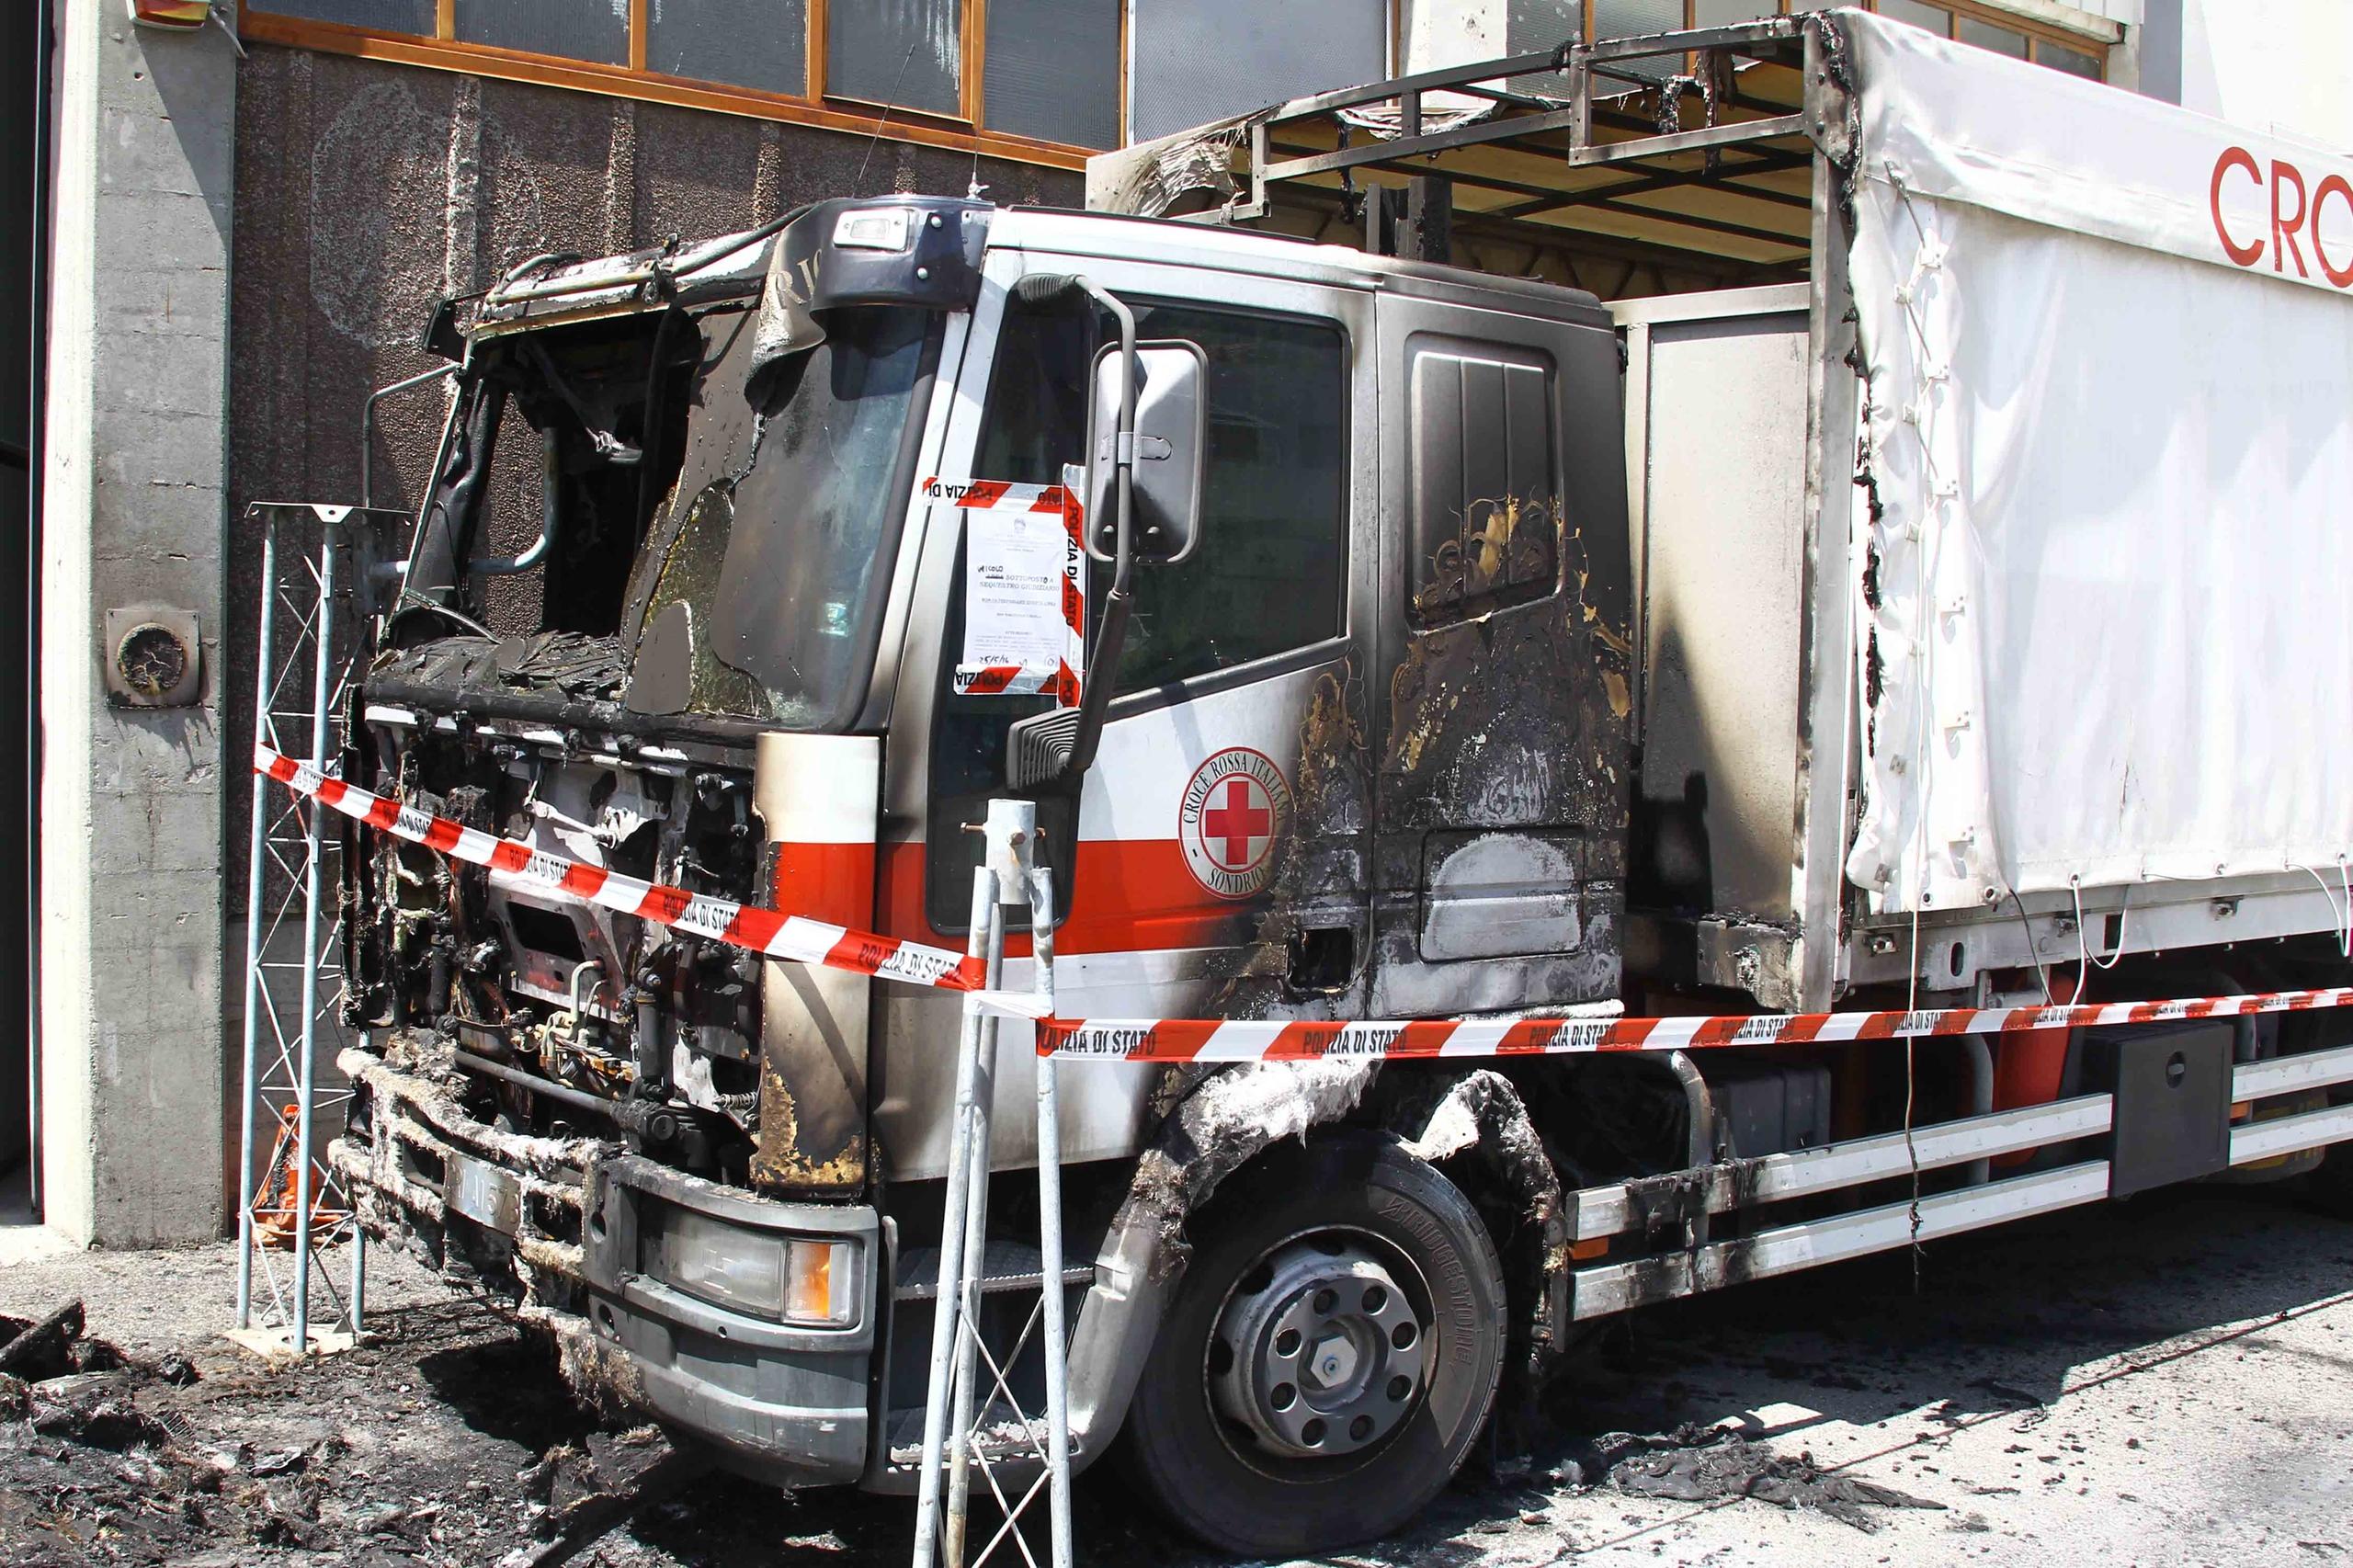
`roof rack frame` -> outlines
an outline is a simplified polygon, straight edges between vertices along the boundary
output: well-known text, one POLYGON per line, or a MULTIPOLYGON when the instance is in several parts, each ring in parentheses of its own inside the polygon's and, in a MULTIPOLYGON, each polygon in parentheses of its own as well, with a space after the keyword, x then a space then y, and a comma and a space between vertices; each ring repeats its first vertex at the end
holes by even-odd
MULTIPOLYGON (((1813 154, 1768 143, 1809 134, 1804 110, 1659 131, 1638 118, 1607 108, 1610 82, 1641 91, 1685 90, 1692 77, 1682 67, 1661 78, 1625 68, 1627 62, 1674 55, 1680 62, 1719 51, 1799 66, 1804 47, 1806 18, 1790 17, 1590 42, 1571 40, 1554 48, 1428 71, 1294 98, 1251 118, 1246 124, 1246 193, 1195 219, 1223 222, 1256 222, 1272 211, 1274 186, 1372 170, 1412 177, 1438 173, 1465 186, 1518 195, 1520 202, 1461 215, 1510 223, 1581 207, 1802 252, 1805 239, 1717 215, 1677 211, 1626 200, 1698 185, 1772 205, 1806 209, 1811 197, 1744 182, 1810 167, 1813 154), (1480 172, 1433 167, 1439 155, 1483 145, 1561 158, 1568 167, 1622 169, 1627 180, 1580 189, 1549 187, 1480 172), (1280 136, 1284 129, 1331 120, 1347 110, 1392 105, 1398 112, 1398 133, 1352 145, 1345 122, 1335 131, 1336 148, 1311 151, 1280 136), (1468 96, 1535 111, 1425 130, 1425 100, 1438 92, 1468 96), (1540 74, 1565 77, 1566 98, 1514 91, 1507 82, 1540 74), (1711 153, 1709 167, 1696 171, 1665 166, 1659 160, 1691 153, 1711 153), (1601 130, 1636 134, 1600 137, 1601 130)), ((1763 107, 1736 91, 1710 100, 1711 116, 1724 108, 1752 113, 1763 107)))

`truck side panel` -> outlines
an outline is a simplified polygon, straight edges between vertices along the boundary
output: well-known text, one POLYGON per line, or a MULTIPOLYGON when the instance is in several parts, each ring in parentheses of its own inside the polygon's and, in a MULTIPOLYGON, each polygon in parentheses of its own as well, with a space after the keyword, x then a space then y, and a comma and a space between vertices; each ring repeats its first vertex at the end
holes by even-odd
POLYGON ((1635 899, 1651 911, 1702 911, 1761 922, 1788 922, 1794 915, 1790 858, 1797 782, 1790 741, 1800 729, 1807 328, 1802 287, 1679 299, 1675 312, 1627 309, 1629 353, 1643 359, 1642 403, 1628 406, 1642 521, 1638 547, 1643 663, 1635 899))

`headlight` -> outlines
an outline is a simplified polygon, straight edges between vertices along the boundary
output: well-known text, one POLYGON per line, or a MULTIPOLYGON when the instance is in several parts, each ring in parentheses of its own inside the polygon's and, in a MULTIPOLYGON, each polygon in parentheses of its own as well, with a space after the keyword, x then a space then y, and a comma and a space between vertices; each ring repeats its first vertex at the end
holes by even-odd
POLYGON ((643 1267, 652 1277, 700 1299, 757 1317, 806 1326, 840 1327, 855 1322, 857 1277, 852 1243, 789 1236, 735 1226, 691 1210, 665 1205, 642 1219, 656 1221, 642 1233, 643 1267))

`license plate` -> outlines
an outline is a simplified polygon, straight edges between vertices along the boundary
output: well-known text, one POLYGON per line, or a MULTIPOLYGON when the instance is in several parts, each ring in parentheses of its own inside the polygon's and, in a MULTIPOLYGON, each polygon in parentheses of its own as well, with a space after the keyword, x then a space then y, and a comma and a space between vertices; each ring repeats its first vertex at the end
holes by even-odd
POLYGON ((517 1177, 492 1165, 451 1151, 446 1157, 443 1194, 448 1209, 492 1230, 512 1236, 517 1233, 520 1217, 521 1186, 517 1177))

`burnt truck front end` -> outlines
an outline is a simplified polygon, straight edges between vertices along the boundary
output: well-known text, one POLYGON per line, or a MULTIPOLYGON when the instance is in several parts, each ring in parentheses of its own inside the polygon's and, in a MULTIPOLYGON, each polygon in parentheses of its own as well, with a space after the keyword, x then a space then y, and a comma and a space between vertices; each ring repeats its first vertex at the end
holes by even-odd
MULTIPOLYGON (((383 568, 372 652, 350 695, 340 776, 415 812, 529 846, 529 872, 502 873, 356 825, 342 856, 354 1112, 333 1153, 372 1231, 399 1237, 552 1333, 576 1389, 705 1439, 733 1469, 781 1483, 917 1487, 957 1089, 955 993, 782 960, 549 880, 552 865, 948 949, 968 943, 977 824, 995 799, 1029 801, 1058 906, 1054 998, 1073 1018, 1318 1020, 1614 1006, 1621 974, 1631 647, 1617 338, 1587 295, 1216 228, 905 197, 816 204, 776 227, 682 252, 518 267, 450 338, 458 392, 406 558, 383 568), (1031 517, 1078 475, 1085 525, 1031 517)), ((1025 1399, 1046 1375, 1029 1304, 1064 1293, 1072 1462, 1214 1407, 1186 1457, 1318 1489, 1316 1509, 1169 1506, 1195 1522, 1246 1516, 1297 1548, 1413 1506, 1450 1475, 1483 1421, 1508 1331, 1535 1368, 1565 1334, 1556 1180, 1536 1157, 1479 1178, 1530 1221, 1488 1263, 1469 1202, 1422 1182, 1429 1226, 1305 1213, 1310 1227, 1383 1230, 1378 1257, 1341 1237, 1268 1272, 1196 1246, 1200 1205, 1238 1212, 1297 1173, 1276 1150, 1346 1121, 1336 1159, 1426 1131, 1444 1079, 1384 1077, 1357 1055, 1265 1070, 1104 1061, 1062 1076, 1058 1129, 1063 1270, 1050 1278, 1037 1180, 1036 1061, 1024 1028, 991 1069, 990 1225, 974 1275, 980 1335, 1025 1399), (1347 1467, 1286 1435, 1279 1380, 1226 1377, 1190 1335, 1281 1299, 1310 1311, 1324 1269, 1348 1275, 1348 1335, 1381 1334, 1398 1369, 1350 1393, 1347 1467), (1415 1322, 1377 1320, 1371 1287, 1472 1266, 1512 1270, 1510 1311, 1459 1312, 1441 1358, 1439 1308, 1476 1292, 1399 1284, 1415 1322)), ((1477 1073, 1483 1128, 1520 1104, 1505 1077, 1477 1073)), ((1003 983, 1035 983, 1030 934, 1014 920, 1003 983)))
MULTIPOLYGON (((886 607, 949 320, 974 303, 989 210, 969 201, 820 202, 774 227, 681 253, 525 265, 490 293, 460 343, 456 398, 407 559, 382 568, 373 651, 349 698, 343 778, 585 869, 871 929, 883 743, 875 715, 886 607)), ((579 900, 354 825, 344 857, 347 1019, 366 1042, 343 1058, 356 1091, 349 1128, 332 1153, 366 1222, 553 1332, 577 1389, 700 1435, 733 1467, 788 1484, 856 1481, 866 1469, 886 1244, 868 1128, 866 977, 790 964, 579 900)))

